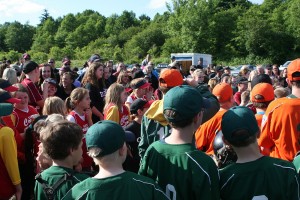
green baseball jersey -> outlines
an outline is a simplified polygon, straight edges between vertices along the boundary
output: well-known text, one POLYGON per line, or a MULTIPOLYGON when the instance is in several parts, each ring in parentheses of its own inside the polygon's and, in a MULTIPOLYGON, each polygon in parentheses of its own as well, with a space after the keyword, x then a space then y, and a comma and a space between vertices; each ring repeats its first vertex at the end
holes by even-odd
POLYGON ((243 163, 234 163, 220 170, 220 186, 221 198, 224 200, 228 199, 233 200, 247 199, 260 200, 296 200, 300 200, 299 187, 299 177, 292 163, 282 160, 276 158, 266 157, 262 157, 254 161, 243 163))
MULTIPOLYGON (((142 159, 148 147, 154 142, 167 137, 171 134, 171 128, 168 123, 164 116, 163 111, 163 100, 158 100, 153 102, 149 109, 144 115, 142 119, 141 126, 141 136, 139 144, 139 154, 142 159)), ((201 94, 205 98, 210 102, 210 107, 204 110, 203 116, 202 123, 204 123, 214 116, 220 109, 220 105, 217 98, 209 91, 207 85, 198 85, 196 88, 201 94)))
POLYGON ((114 176, 106 178, 100 179, 93 178, 89 178, 82 182, 74 186, 67 194, 63 199, 66 200, 77 199, 75 200, 103 199, 116 200, 120 199, 127 200, 137 199, 146 200, 164 200, 168 199, 164 193, 154 181, 146 177, 141 176, 131 172, 124 172, 124 173, 114 176))
POLYGON ((298 174, 299 174, 300 170, 300 155, 298 155, 294 158, 293 163, 294 165, 298 174))
POLYGON ((140 166, 139 174, 149 177, 156 181, 161 188, 165 190, 170 199, 185 199, 189 200, 196 199, 203 199, 208 200, 213 199, 220 200, 219 185, 219 174, 216 165, 212 159, 204 153, 197 150, 193 144, 184 144, 174 145, 168 144, 161 140, 153 143, 147 150, 140 166))
MULTIPOLYGON (((76 184, 84 180, 89 177, 85 174, 79 173, 75 171, 72 169, 59 166, 51 166, 51 167, 47 169, 41 173, 41 178, 45 184, 52 187, 52 186, 64 177, 67 173, 71 175, 70 178, 69 178, 65 181, 55 190, 55 194, 54 199, 62 199, 63 196, 76 184)), ((40 182, 36 181, 35 186, 35 199, 40 200, 47 200, 46 194, 44 193, 42 185, 40 182)))

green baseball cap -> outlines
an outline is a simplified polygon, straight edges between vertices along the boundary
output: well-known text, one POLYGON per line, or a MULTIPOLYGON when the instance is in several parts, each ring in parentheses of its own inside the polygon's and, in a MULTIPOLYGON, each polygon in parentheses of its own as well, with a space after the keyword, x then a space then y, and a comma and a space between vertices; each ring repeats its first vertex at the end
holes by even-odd
POLYGON ((239 106, 235 106, 230 109, 224 113, 223 117, 222 115, 221 127, 224 137, 224 138, 230 142, 233 141, 243 141, 251 136, 256 135, 259 130, 259 128, 255 117, 253 111, 252 111, 247 107, 239 106), (233 135, 234 131, 235 132, 241 130, 245 130, 250 134, 248 135, 233 135))
POLYGON ((96 123, 89 128, 85 136, 86 141, 87 149, 94 147, 96 147, 100 149, 101 150, 97 157, 101 157, 113 153, 119 149, 123 146, 125 141, 132 140, 132 135, 128 134, 129 133, 126 134, 123 128, 117 123, 113 121, 108 120, 104 120, 96 123))
POLYGON ((176 112, 176 114, 174 117, 166 116, 165 114, 165 118, 170 122, 177 122, 188 119, 193 117, 200 112, 202 108, 208 108, 210 104, 208 100, 203 98, 200 92, 196 89, 190 86, 186 85, 182 85, 173 88, 168 91, 164 97, 163 102, 163 106, 164 114, 166 110, 172 110, 176 112))
POLYGON ((0 116, 7 116, 11 114, 13 110, 13 105, 10 103, 0 103, 0 116))

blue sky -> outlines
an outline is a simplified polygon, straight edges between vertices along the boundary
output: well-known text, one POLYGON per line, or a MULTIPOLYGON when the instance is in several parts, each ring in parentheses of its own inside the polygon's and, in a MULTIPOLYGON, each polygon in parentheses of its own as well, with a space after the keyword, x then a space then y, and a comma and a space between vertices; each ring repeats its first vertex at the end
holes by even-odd
MULTIPOLYGON (((101 14, 107 17, 111 16, 113 14, 121 14, 124 10, 131 11, 135 13, 137 17, 143 14, 145 14, 152 18, 157 13, 162 13, 167 10, 166 6, 166 2, 170 2, 172 0, 72 0, 74 1, 68 0, 0 0, 0 23, 18 21, 24 24, 24 23, 29 22, 29 24, 34 25, 38 24, 40 19, 39 18, 43 12, 44 9, 47 9, 51 16, 55 18, 61 17, 69 13, 77 13, 89 9, 97 11, 101 14)), ((260 3, 264 0, 250 0, 254 3, 260 3)))

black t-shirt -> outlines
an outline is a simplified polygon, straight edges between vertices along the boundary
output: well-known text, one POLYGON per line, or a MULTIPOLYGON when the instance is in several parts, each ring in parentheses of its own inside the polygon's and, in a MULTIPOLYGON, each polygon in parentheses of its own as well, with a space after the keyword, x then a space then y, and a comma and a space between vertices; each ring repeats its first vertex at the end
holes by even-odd
MULTIPOLYGON (((63 86, 61 85, 57 87, 57 91, 55 95, 56 96, 60 97, 61 99, 65 101, 67 97, 68 98, 70 95, 71 94, 67 94, 65 91, 63 86)), ((72 91, 76 88, 72 83, 72 91)))
MULTIPOLYGON (((89 93, 91 101, 90 107, 92 108, 93 107, 97 108, 102 114, 104 106, 104 101, 102 95, 101 97, 101 92, 102 92, 99 87, 90 83, 88 83, 83 87, 89 90, 89 93)), ((101 119, 99 117, 93 114, 92 113, 92 117, 93 123, 95 123, 97 122, 101 119)))
POLYGON ((135 135, 136 139, 134 142, 127 142, 128 148, 130 149, 132 156, 128 155, 124 163, 123 164, 124 169, 128 171, 131 171, 137 173, 139 169, 140 158, 138 150, 138 146, 140 138, 141 132, 141 124, 135 121, 132 121, 130 124, 125 127, 126 132, 127 131, 130 131, 135 135))

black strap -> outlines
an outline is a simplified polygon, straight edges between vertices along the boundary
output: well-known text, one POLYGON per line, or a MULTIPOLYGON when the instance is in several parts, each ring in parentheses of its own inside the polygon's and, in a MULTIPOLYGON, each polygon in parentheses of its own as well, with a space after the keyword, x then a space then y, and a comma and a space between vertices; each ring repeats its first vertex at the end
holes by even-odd
POLYGON ((45 194, 48 200, 54 200, 55 192, 58 187, 63 183, 69 179, 72 179, 73 175, 66 172, 58 181, 51 186, 47 185, 45 180, 43 180, 40 173, 36 175, 35 179, 40 183, 45 194))

